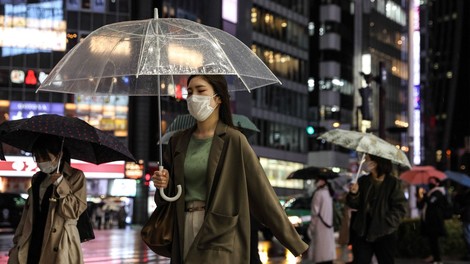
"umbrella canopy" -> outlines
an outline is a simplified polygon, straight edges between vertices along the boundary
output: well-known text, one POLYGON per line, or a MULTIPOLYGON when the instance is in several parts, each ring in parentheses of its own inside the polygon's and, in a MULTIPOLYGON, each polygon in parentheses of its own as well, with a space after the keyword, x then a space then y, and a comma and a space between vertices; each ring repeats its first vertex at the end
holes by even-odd
POLYGON ((422 184, 428 184, 428 181, 430 177, 435 177, 441 180, 443 180, 446 178, 446 174, 436 169, 435 167, 431 166, 413 166, 411 169, 400 174, 400 179, 411 184, 417 185, 422 184))
POLYGON ((249 90, 276 83, 281 83, 278 79, 251 49, 235 37, 222 30, 184 19, 174 18, 156 18, 152 19, 122 22, 106 25, 92 32, 61 59, 38 89, 40 91, 47 91, 67 93, 77 93, 91 95, 173 95, 176 80, 172 79, 175 75, 186 76, 198 74, 207 75, 227 75, 236 76, 241 81, 238 85, 230 86, 229 90, 249 90))
POLYGON ((310 179, 314 179, 321 178, 329 180, 327 179, 333 179, 339 177, 339 174, 335 172, 328 168, 322 168, 316 167, 310 166, 312 167, 307 167, 293 172, 288 175, 287 179, 301 179, 305 180, 310 179))
POLYGON ((340 129, 334 129, 323 134, 318 138, 326 141, 352 150, 373 155, 390 160, 395 163, 405 167, 411 168, 411 165, 405 153, 392 144, 370 133, 365 133, 340 129))
MULTIPOLYGON (((49 135, 56 136, 64 139, 64 146, 69 151, 72 158, 98 164, 120 160, 130 160, 135 161, 135 159, 126 147, 115 137, 90 125, 81 119, 50 114, 46 114, 24 119, 10 121, 6 121, 0 125, 0 142, 7 144, 26 151, 31 152, 33 146, 37 138, 42 135, 49 135)), ((6 160, 2 152, 1 159, 6 160)))
MULTIPOLYGON (((161 142, 164 144, 168 144, 170 138, 177 132, 191 127, 196 124, 196 120, 189 114, 183 115, 178 115, 172 122, 163 136, 161 142)), ((233 114, 232 116, 234 125, 240 129, 240 130, 247 138, 251 136, 260 131, 253 122, 243 115, 233 114)))
MULTIPOLYGON (((64 56, 54 68, 38 89, 38 91, 46 91, 77 94, 96 95, 138 95, 142 96, 157 95, 159 100, 158 109, 158 123, 161 124, 161 110, 160 95, 173 95, 177 84, 185 86, 185 81, 174 77, 178 76, 199 75, 227 75, 237 77, 233 84, 229 86, 229 90, 249 90, 272 84, 281 83, 278 79, 252 50, 242 42, 233 36, 222 30, 184 19, 172 18, 158 18, 158 13, 156 8, 154 19, 130 21, 106 25, 92 32, 64 56)), ((159 149, 159 163, 162 164, 162 140, 160 140, 159 149)), ((162 138, 160 125, 158 138, 162 138)), ((161 194, 166 198, 160 189, 161 194)))
POLYGON ((470 187, 470 176, 466 174, 458 172, 447 170, 446 169, 445 173, 448 178, 449 179, 460 184, 464 186, 470 187))

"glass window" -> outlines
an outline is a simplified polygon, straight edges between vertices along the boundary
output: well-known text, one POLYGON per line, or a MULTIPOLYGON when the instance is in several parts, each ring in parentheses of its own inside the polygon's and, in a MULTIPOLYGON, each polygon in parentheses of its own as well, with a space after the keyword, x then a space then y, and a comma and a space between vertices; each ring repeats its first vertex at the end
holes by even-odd
POLYGON ((306 25, 300 25, 296 23, 271 12, 263 9, 260 7, 253 7, 251 10, 251 20, 254 30, 271 37, 276 39, 290 44, 301 48, 308 49, 308 34, 306 25))
POLYGON ((258 133, 252 137, 253 144, 256 145, 284 150, 288 151, 299 152, 303 153, 307 151, 306 140, 305 127, 296 127, 289 125, 276 122, 253 118, 253 120, 256 125, 263 133, 258 133))
POLYGON ((303 61, 299 59, 284 53, 267 48, 260 45, 252 45, 252 49, 257 55, 270 69, 275 75, 281 77, 297 82, 303 82, 307 79, 306 74, 306 67, 303 61))
POLYGON ((304 180, 286 180, 286 177, 292 172, 303 168, 305 166, 301 163, 279 160, 277 160, 261 157, 260 162, 264 170, 266 175, 270 182, 273 187, 289 188, 298 189, 304 189, 304 180))

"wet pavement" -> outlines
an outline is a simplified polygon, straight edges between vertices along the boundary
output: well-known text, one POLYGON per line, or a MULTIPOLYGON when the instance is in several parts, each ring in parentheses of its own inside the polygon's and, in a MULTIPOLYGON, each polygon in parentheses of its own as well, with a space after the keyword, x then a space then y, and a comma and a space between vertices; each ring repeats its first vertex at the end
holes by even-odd
MULTIPOLYGON (((158 256, 154 253, 144 244, 140 238, 140 226, 136 226, 123 229, 95 230, 96 239, 83 243, 82 246, 84 254, 84 263, 115 264, 148 263, 169 264, 169 259, 164 257, 158 256)), ((271 241, 260 241, 258 247, 261 260, 265 264, 292 264, 296 263, 309 264, 313 262, 295 257, 283 247, 274 239, 271 241)), ((13 234, 10 232, 1 232, 6 230, 0 230, 0 260, 0 264, 7 263, 8 257, 8 250, 12 245, 12 240, 13 234)), ((334 264, 344 264, 347 260, 353 258, 348 250, 337 247, 338 258, 334 264)), ((395 264, 421 264, 427 263, 418 259, 398 259, 395 264)), ((470 262, 448 261, 444 260, 444 264, 461 264, 470 262)))

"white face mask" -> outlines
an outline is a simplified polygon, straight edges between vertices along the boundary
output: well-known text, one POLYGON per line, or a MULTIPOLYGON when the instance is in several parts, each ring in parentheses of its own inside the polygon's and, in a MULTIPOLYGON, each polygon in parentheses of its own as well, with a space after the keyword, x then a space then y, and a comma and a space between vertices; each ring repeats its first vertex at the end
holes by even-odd
POLYGON ((210 105, 212 98, 217 95, 210 96, 200 95, 191 95, 191 96, 187 98, 188 111, 195 119, 201 122, 206 120, 213 112, 216 109, 210 105))
POLYGON ((37 165, 41 171, 48 174, 52 173, 56 169, 58 164, 57 165, 56 159, 57 161, 57 156, 55 159, 51 161, 39 162, 38 161, 37 165))

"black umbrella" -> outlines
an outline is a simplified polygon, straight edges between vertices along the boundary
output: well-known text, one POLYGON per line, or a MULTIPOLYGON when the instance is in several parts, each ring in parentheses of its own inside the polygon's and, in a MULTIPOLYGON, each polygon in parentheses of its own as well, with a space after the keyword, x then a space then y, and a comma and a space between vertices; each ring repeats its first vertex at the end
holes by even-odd
POLYGON ((288 175, 287 179, 300 179, 304 180, 321 178, 326 179, 333 179, 339 177, 339 174, 327 168, 322 168, 316 167, 310 166, 312 167, 307 167, 293 172, 288 175))
MULTIPOLYGON (((120 160, 130 160, 135 161, 135 159, 126 147, 114 136, 90 125, 81 119, 50 114, 46 114, 24 119, 9 121, 0 124, 0 142, 7 144, 25 151, 31 152, 32 147, 38 137, 42 135, 52 135, 64 140, 64 147, 69 151, 72 158, 98 164, 120 160)), ((0 158, 6 160, 1 147, 0 158)))

